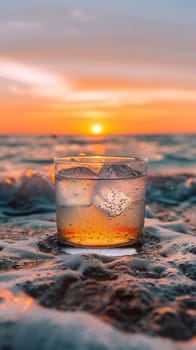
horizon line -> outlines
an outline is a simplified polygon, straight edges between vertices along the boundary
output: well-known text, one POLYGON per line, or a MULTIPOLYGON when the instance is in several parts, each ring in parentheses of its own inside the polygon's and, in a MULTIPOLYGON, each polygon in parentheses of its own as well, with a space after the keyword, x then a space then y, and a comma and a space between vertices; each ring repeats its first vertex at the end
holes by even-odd
POLYGON ((0 136, 49 136, 56 137, 61 136, 74 137, 78 136, 85 137, 90 137, 99 138, 107 136, 107 137, 118 136, 148 136, 175 135, 196 135, 196 130, 195 132, 189 131, 191 132, 169 132, 145 133, 123 133, 105 134, 101 134, 97 135, 88 133, 84 134, 86 133, 79 134, 79 133, 74 134, 58 133, 12 133, 1 133, 0 131, 0 136))

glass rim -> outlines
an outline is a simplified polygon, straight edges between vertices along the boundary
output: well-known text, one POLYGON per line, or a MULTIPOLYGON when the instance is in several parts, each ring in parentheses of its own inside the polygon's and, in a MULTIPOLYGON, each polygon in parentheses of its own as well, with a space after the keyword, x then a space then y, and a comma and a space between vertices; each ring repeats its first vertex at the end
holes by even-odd
POLYGON ((148 158, 143 158, 131 156, 115 155, 70 155, 68 156, 58 156, 54 157, 54 162, 57 163, 91 163, 96 164, 101 163, 106 164, 110 163, 113 164, 117 163, 134 164, 147 164, 149 160, 148 158))

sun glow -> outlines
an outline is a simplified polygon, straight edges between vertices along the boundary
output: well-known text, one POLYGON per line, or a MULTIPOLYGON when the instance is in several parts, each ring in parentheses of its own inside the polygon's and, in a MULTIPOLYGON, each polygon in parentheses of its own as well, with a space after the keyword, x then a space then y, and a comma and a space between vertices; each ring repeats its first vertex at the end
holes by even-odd
POLYGON ((101 132, 101 126, 97 124, 96 124, 92 126, 92 130, 93 134, 100 134, 101 132))

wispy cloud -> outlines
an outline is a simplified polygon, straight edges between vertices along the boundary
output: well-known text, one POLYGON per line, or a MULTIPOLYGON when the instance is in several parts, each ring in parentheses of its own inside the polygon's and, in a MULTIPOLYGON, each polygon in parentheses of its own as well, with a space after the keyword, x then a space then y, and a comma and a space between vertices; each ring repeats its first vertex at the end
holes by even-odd
POLYGON ((82 22, 88 22, 93 20, 94 18, 93 16, 89 14, 83 9, 78 7, 79 8, 74 8, 70 10, 70 17, 75 20, 82 22))
POLYGON ((111 107, 129 105, 141 105, 150 103, 163 102, 181 102, 185 101, 196 102, 196 90, 192 91, 173 89, 163 89, 141 90, 137 90, 111 91, 105 90, 91 91, 87 91, 83 92, 79 91, 73 91, 68 94, 65 100, 70 103, 78 103, 85 108, 85 104, 86 105, 94 103, 96 105, 94 106, 111 107))
POLYGON ((117 88, 113 90, 101 88, 92 90, 88 89, 84 90, 77 89, 76 85, 58 75, 33 66, 29 66, 25 64, 7 61, 5 60, 0 60, 0 76, 11 81, 10 87, 10 91, 15 94, 32 95, 34 96, 48 98, 50 102, 55 101, 66 104, 72 104, 74 103, 85 106, 89 103, 94 103, 98 105, 107 106, 136 105, 140 105, 157 101, 176 102, 185 101, 196 102, 196 90, 192 89, 172 88, 150 88, 135 89, 130 87, 122 89, 117 88))
POLYGON ((32 29, 39 28, 43 26, 43 22, 42 21, 34 20, 24 21, 26 20, 13 20, 8 22, 4 24, 9 27, 9 29, 17 30, 32 29))
POLYGON ((196 81, 195 77, 196 71, 196 67, 183 67, 180 65, 165 65, 158 62, 151 63, 147 62, 137 62, 132 60, 125 62, 121 61, 123 60, 109 62, 105 61, 98 62, 92 60, 89 62, 78 60, 67 61, 64 64, 65 70, 74 76, 85 77, 98 77, 117 78, 121 79, 126 78, 132 80, 144 81, 151 82, 159 82, 171 84, 172 80, 175 83, 181 83, 181 87, 184 82, 188 81, 190 85, 196 86, 196 81))
POLYGON ((11 85, 12 86, 11 91, 17 93, 29 93, 37 96, 41 96, 51 98, 60 99, 64 99, 71 86, 69 82, 65 82, 65 79, 60 78, 59 76, 31 66, 25 64, 8 61, 0 59, 0 77, 11 80, 13 82, 25 84, 24 88, 20 85, 19 87, 11 85), (29 88, 26 92, 26 85, 29 88))

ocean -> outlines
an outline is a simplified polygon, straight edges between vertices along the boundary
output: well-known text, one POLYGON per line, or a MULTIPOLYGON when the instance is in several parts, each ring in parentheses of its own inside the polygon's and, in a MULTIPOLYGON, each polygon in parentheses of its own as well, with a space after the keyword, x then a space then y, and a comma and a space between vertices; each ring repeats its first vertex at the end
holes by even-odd
POLYGON ((28 168, 46 171, 47 166, 52 166, 54 156, 77 155, 81 153, 97 155, 105 154, 110 155, 123 155, 144 157, 149 159, 149 168, 150 172, 180 173, 187 172, 191 172, 195 171, 194 164, 196 157, 196 139, 195 135, 186 135, 145 135, 137 136, 127 135, 105 136, 62 136, 50 135, 46 136, 12 135, 0 135, 0 177, 3 178, 5 176, 11 177, 19 174, 28 168))
MULTIPOLYGON (((42 213, 55 212, 54 191, 54 181, 53 158, 56 156, 79 155, 81 153, 97 155, 107 154, 108 155, 124 155, 141 157, 149 159, 149 176, 161 175, 164 176, 177 176, 181 179, 180 184, 186 182, 196 171, 195 165, 196 153, 196 138, 192 135, 158 135, 136 136, 127 135, 107 136, 62 136, 50 135, 46 136, 12 135, 0 135, 0 211, 2 220, 10 220, 14 217, 20 215, 28 215, 36 213, 42 213)), ((172 191, 170 186, 167 203, 175 203, 175 195, 181 198, 177 191, 172 191)), ((147 194, 147 200, 155 199, 156 193, 151 191, 150 182, 147 194)), ((163 189, 162 197, 158 198, 159 201, 165 197, 165 192, 163 189)))

